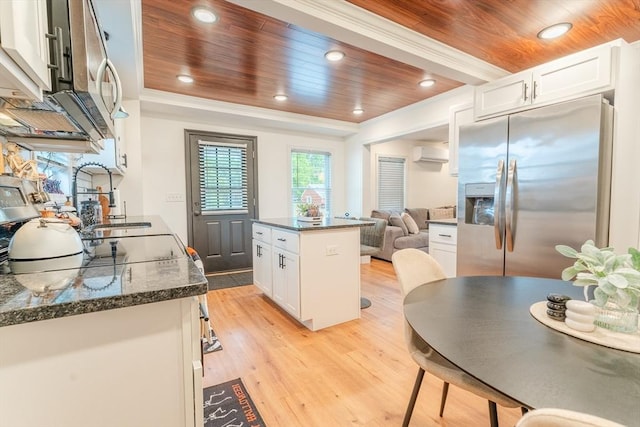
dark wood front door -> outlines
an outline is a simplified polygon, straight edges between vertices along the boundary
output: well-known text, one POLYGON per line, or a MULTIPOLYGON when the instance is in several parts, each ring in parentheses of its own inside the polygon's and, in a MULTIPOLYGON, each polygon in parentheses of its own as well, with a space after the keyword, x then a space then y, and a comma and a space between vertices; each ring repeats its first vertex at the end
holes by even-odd
POLYGON ((257 186, 256 137, 185 130, 187 168, 187 209, 189 245, 197 251, 203 262, 206 273, 248 269, 252 268, 251 219, 257 218, 257 186))

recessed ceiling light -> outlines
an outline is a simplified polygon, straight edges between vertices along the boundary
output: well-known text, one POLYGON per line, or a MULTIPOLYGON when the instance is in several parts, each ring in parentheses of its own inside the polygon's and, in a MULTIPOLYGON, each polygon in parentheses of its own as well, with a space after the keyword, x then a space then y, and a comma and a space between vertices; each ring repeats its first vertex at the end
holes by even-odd
POLYGON ((345 56, 344 52, 343 52, 336 50, 333 50, 326 52, 324 56, 328 60, 333 62, 342 60, 345 56))
POLYGON ((277 101, 285 101, 289 98, 286 95, 282 94, 278 94, 274 96, 274 99, 277 101))
POLYGON ((211 23, 216 22, 218 18, 212 10, 201 6, 193 8, 191 12, 194 17, 199 21, 205 23, 211 23))
POLYGON ((566 23, 562 23, 556 24, 543 29, 537 35, 538 38, 543 39, 553 39, 561 36, 568 32, 572 28, 572 24, 564 22, 566 23))
POLYGON ((193 83, 194 80, 192 76, 181 74, 183 75, 178 75, 177 78, 180 81, 184 83, 193 83))
POLYGON ((360 108, 357 108, 353 110, 353 114, 356 115, 360 115, 364 113, 364 110, 360 108))
POLYGON ((424 87, 430 87, 434 85, 436 81, 433 79, 426 79, 419 82, 419 86, 424 87))

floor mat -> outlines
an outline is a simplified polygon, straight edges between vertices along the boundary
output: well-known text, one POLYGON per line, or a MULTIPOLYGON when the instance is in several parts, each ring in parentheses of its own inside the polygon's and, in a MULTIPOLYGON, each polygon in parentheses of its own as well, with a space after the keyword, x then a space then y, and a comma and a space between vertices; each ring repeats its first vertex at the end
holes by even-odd
POLYGON ((264 427, 266 426, 240 378, 203 389, 204 401, 203 405, 204 411, 204 426, 209 427, 245 426, 258 427, 264 427))
POLYGON ((253 284, 253 275, 252 271, 242 271, 244 272, 239 272, 224 274, 207 275, 208 285, 208 290, 214 290, 228 288, 253 284))

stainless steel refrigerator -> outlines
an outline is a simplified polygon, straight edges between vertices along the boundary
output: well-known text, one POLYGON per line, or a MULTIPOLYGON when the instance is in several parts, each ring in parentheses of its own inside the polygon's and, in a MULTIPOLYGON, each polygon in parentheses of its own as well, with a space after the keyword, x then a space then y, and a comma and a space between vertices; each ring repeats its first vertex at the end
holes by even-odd
POLYGON ((560 278, 561 270, 573 262, 556 252, 555 245, 562 244, 579 248, 584 241, 591 239, 601 246, 607 246, 608 238, 613 108, 598 95, 474 123, 460 128, 459 149, 457 276, 482 275, 513 275, 560 278))

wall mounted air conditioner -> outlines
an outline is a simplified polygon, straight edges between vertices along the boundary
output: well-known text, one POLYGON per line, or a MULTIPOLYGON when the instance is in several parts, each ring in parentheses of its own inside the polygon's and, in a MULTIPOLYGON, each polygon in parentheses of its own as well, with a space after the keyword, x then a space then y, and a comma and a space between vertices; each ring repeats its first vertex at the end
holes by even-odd
POLYGON ((413 161, 417 162, 420 161, 433 162, 437 162, 441 163, 448 162, 449 158, 449 153, 448 149, 436 146, 418 146, 413 148, 413 161))

